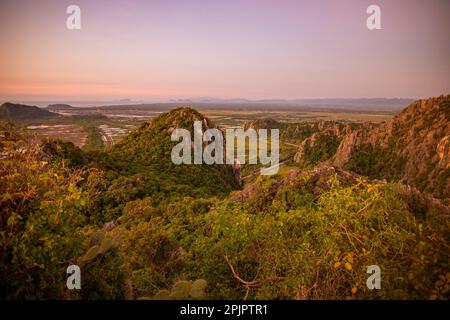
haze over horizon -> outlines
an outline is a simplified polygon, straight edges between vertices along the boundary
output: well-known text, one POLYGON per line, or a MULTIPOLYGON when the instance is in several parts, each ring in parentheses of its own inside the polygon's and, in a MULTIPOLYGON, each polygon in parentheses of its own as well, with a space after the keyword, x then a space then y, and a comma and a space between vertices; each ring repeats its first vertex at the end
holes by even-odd
POLYGON ((44 108, 53 104, 67 104, 73 107, 94 107, 120 105, 125 106, 163 104, 171 104, 176 103, 183 104, 202 105, 206 103, 213 105, 244 106, 244 105, 251 106, 266 106, 275 105, 288 107, 327 106, 333 107, 344 106, 378 107, 391 108, 393 111, 399 108, 403 108, 407 106, 415 100, 411 98, 329 98, 323 99, 319 98, 299 99, 255 99, 233 98, 227 99, 211 97, 194 97, 190 98, 155 99, 151 100, 118 99, 110 100, 22 100, 18 99, 0 100, 0 105, 6 103, 32 105, 44 108))
POLYGON ((256 0, 219 2, 198 0, 188 1, 121 1, 39 1, 20 0, 0 3, 0 40, 4 49, 0 53, 0 101, 113 101, 125 99, 146 102, 173 99, 188 99, 203 96, 232 99, 383 98, 425 98, 450 92, 450 43, 446 33, 450 28, 450 2, 443 0, 421 1, 417 0, 331 1, 256 0), (366 9, 371 3, 381 6, 382 30, 369 31, 366 27, 366 9), (82 29, 70 31, 66 27, 66 8, 72 4, 80 5, 82 29))

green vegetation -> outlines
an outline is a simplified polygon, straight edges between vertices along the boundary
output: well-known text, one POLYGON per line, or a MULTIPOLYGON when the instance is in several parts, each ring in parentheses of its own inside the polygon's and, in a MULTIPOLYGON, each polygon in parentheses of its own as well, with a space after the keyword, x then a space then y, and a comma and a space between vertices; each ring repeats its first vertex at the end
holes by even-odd
MULTIPOLYGON (((256 178, 241 189, 230 167, 215 165, 174 165, 170 160, 171 142, 170 133, 176 128, 192 128, 194 121, 201 120, 205 129, 215 125, 196 110, 180 108, 163 114, 135 130, 118 144, 106 150, 82 150, 70 143, 48 139, 44 141, 9 123, 0 123, 0 293, 2 299, 341 299, 449 299, 450 273, 448 256, 450 219, 448 207, 411 188, 395 183, 378 184, 350 172, 321 165, 312 169, 280 169, 278 176, 256 178), (66 290, 65 271, 69 264, 78 264, 82 271, 82 290, 66 290), (368 265, 379 265, 382 271, 382 290, 369 290, 366 286, 368 265)), ((354 165, 364 167, 375 166, 367 174, 395 174, 388 169, 397 164, 385 160, 386 166, 376 167, 383 152, 363 146, 354 155, 354 165)), ((314 148, 306 150, 306 160, 315 163, 325 160, 335 152, 340 138, 325 139, 329 135, 318 135, 314 148)), ((300 142, 321 130, 318 125, 283 126, 294 134, 291 141, 300 142)), ((297 147, 286 145, 281 153, 288 163, 297 147)), ((334 122, 325 125, 334 128, 334 122)))
POLYGON ((304 147, 304 155, 303 159, 308 162, 312 164, 316 164, 329 159, 335 154, 338 147, 340 143, 340 141, 336 136, 319 135, 317 139, 314 142, 314 144, 310 143, 306 143, 304 147))
POLYGON ((416 209, 407 210, 400 196, 400 187, 396 185, 374 185, 362 180, 343 182, 330 171, 320 175, 297 175, 294 179, 279 180, 263 179, 259 181, 253 195, 241 202, 225 201, 218 205, 211 215, 206 216, 207 223, 197 235, 192 251, 195 258, 192 277, 205 277, 210 285, 212 297, 240 299, 245 296, 260 299, 279 299, 306 298, 310 299, 381 298, 397 299, 410 298, 448 297, 448 289, 434 286, 443 278, 448 277, 448 260, 446 254, 448 239, 446 233, 449 221, 448 216, 431 208, 425 208, 427 219, 416 218, 416 209), (384 270, 389 270, 383 277, 384 288, 380 291, 369 291, 365 285, 367 265, 377 264, 384 270), (230 276, 231 265, 241 279, 255 283, 250 287, 230 276), (321 194, 314 195, 316 188, 322 188, 321 194), (277 188, 280 182, 286 185, 277 188), (433 233, 433 241, 428 237, 433 233), (229 264, 223 263, 228 258, 229 264))
POLYGON ((10 299, 23 298, 34 298, 65 297, 61 284, 64 279, 63 268, 79 254, 81 239, 79 229, 85 219, 83 211, 86 201, 86 195, 77 184, 83 179, 77 172, 66 167, 59 161, 50 162, 41 149, 41 146, 33 141, 32 137, 27 137, 16 131, 9 125, 2 125, 1 134, 4 138, 1 143, 2 154, 10 155, 1 159, 0 172, 0 205, 1 209, 0 228, 0 241, 2 245, 0 251, 0 278, 1 297, 10 299))
POLYGON ((85 143, 83 147, 86 151, 94 151, 103 150, 104 146, 101 133, 98 127, 94 124, 90 123, 86 123, 83 127, 85 132, 87 133, 87 138, 85 143))
POLYGON ((379 147, 374 147, 369 144, 365 144, 356 147, 349 162, 346 167, 351 170, 359 173, 372 179, 384 179, 389 178, 393 180, 398 180, 404 172, 406 161, 406 159, 400 155, 395 154, 394 150, 383 149, 379 147))

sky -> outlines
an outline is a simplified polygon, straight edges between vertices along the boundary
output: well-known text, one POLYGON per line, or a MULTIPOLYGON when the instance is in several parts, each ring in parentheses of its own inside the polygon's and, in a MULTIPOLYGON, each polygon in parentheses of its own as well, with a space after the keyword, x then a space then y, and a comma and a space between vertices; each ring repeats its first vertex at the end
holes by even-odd
POLYGON ((450 0, 317 0, 313 1, 291 0, 107 0, 28 0, 0 1, 0 101, 91 101, 125 99, 148 101, 163 99, 203 97, 260 99, 355 98, 395 97, 424 98, 450 93, 450 0), (65 26, 68 15, 65 8, 76 3, 81 9, 81 30, 70 30, 65 26), (367 7, 376 3, 381 9, 381 30, 370 30, 366 27, 367 7))

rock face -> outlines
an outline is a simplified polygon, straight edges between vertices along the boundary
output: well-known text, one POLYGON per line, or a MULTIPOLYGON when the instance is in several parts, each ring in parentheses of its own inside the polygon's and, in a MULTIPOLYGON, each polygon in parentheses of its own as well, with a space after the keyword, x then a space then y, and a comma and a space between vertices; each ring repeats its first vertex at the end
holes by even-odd
POLYGON ((354 131, 347 130, 347 132, 341 141, 332 161, 334 166, 342 167, 350 160, 353 148, 358 145, 362 144, 367 138, 370 131, 376 127, 376 124, 368 123, 364 123, 362 128, 354 131))
POLYGON ((443 137, 438 144, 437 148, 437 152, 439 159, 439 168, 446 169, 450 168, 450 136, 448 135, 444 137, 443 137))
MULTIPOLYGON (((294 161, 301 163, 304 162, 315 164, 330 159, 335 154, 343 139, 349 139, 351 144, 354 137, 353 132, 362 125, 358 124, 352 124, 348 123, 344 124, 331 121, 319 121, 311 127, 313 132, 310 136, 301 141, 297 152, 294 157, 294 161)), ((350 144, 347 141, 343 146, 344 147, 350 144)))
POLYGON ((450 172, 449 167, 450 151, 450 95, 416 101, 390 121, 379 125, 372 125, 368 124, 362 128, 348 134, 344 137, 331 161, 333 165, 350 169, 373 178, 382 178, 398 180, 416 187, 421 191, 429 192, 438 197, 448 199, 450 195, 450 172))
POLYGON ((238 159, 235 159, 233 165, 232 164, 233 174, 234 176, 236 181, 238 181, 241 185, 242 181, 241 172, 241 167, 240 163, 238 159))

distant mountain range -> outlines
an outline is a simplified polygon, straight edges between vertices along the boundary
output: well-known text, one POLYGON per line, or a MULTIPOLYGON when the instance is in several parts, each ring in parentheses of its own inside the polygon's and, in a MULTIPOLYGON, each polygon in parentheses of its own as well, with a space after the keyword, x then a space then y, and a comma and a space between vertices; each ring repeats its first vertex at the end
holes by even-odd
POLYGON ((414 101, 414 99, 402 98, 369 98, 347 99, 343 98, 329 99, 262 99, 258 100, 242 99, 238 98, 234 99, 224 99, 209 97, 199 97, 201 98, 183 99, 171 99, 170 102, 187 103, 212 103, 235 104, 267 104, 274 105, 272 104, 287 105, 331 105, 354 106, 370 106, 401 107, 405 107, 414 101))
POLYGON ((407 98, 363 98, 353 99, 349 98, 321 99, 246 99, 240 98, 226 99, 211 97, 200 97, 196 98, 187 98, 160 100, 151 102, 137 101, 130 99, 126 99, 111 101, 81 101, 77 102, 75 101, 62 103, 42 102, 25 102, 29 104, 41 106, 49 105, 45 108, 57 110, 67 109, 73 106, 77 108, 82 107, 123 107, 127 106, 140 107, 169 106, 173 107, 183 105, 201 106, 205 105, 220 106, 226 105, 232 107, 238 106, 259 107, 324 107, 328 107, 332 106, 337 108, 353 106, 356 107, 374 107, 379 110, 382 109, 391 109, 400 110, 412 103, 415 100, 407 98))
POLYGON ((333 98, 299 99, 254 99, 256 100, 248 99, 237 98, 231 99, 225 99, 210 97, 199 97, 201 98, 181 99, 171 99, 170 102, 181 102, 185 101, 198 102, 212 102, 216 103, 220 102, 229 103, 283 103, 306 104, 353 104, 376 105, 397 105, 401 104, 410 103, 415 100, 411 99, 397 98, 333 98))

